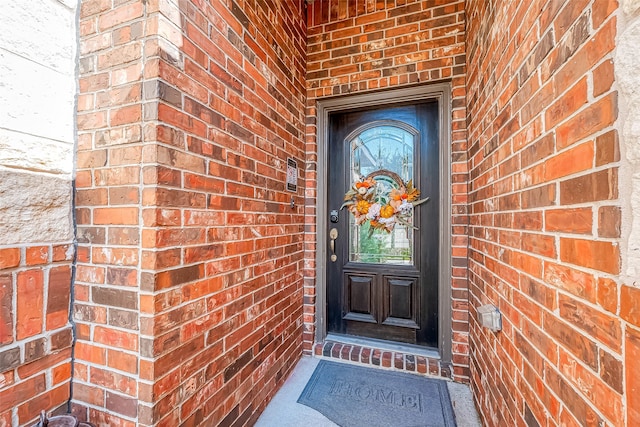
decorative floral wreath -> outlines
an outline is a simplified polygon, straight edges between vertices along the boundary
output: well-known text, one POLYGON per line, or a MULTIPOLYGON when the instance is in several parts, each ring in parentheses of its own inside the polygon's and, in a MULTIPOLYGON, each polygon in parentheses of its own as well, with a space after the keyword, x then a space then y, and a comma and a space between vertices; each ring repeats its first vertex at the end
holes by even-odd
POLYGON ((411 180, 406 183, 396 173, 386 170, 379 170, 359 179, 344 196, 345 201, 341 208, 347 207, 350 212, 354 215, 357 225, 362 225, 369 221, 370 225, 370 231, 383 230, 389 233, 394 230, 396 224, 417 229, 411 223, 414 207, 429 200, 429 198, 418 200, 420 193, 413 185, 411 180), (385 185, 379 182, 383 180, 393 185, 385 185))

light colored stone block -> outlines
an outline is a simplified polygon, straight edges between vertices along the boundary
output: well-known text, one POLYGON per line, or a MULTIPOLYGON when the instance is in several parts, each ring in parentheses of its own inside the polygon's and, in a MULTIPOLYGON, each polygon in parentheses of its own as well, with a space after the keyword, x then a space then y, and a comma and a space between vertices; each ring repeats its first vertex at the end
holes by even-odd
POLYGON ((80 0, 54 0, 64 5, 68 8, 72 10, 73 10, 77 9, 79 1, 80 0))
POLYGON ((75 60, 76 38, 75 9, 77 5, 77 0, 40 0, 38 1, 3 1, 0 16, 0 47, 30 60, 69 75, 73 75, 75 68, 75 60))
POLYGON ((37 64, 25 58, 6 51, 0 50, 0 111, 0 127, 67 143, 74 141, 74 103, 76 91, 75 76, 66 75, 52 69, 37 64))
POLYGON ((622 219, 623 253, 623 273, 626 277, 625 282, 640 287, 640 72, 640 57, 638 53, 638 46, 640 42, 640 0, 623 0, 621 4, 624 13, 617 41, 617 48, 614 55, 614 60, 616 75, 616 80, 619 89, 620 143, 624 157, 620 171, 620 197, 623 202, 622 219))
POLYGON ((72 188, 70 180, 52 175, 38 174, 14 170, 0 169, 0 225, 0 245, 9 245, 42 242, 53 242, 68 241, 73 238, 72 217, 72 188))
POLYGON ((0 128, 0 166, 5 166, 11 168, 18 168, 27 170, 67 175, 70 178, 73 171, 73 156, 74 144, 47 139, 25 133, 20 133, 0 128))

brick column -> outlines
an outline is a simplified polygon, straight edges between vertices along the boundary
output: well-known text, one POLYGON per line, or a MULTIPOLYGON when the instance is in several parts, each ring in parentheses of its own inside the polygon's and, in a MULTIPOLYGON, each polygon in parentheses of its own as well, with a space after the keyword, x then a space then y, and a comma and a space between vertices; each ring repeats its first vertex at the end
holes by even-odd
POLYGON ((142 249, 142 207, 145 164, 153 160, 153 134, 145 131, 144 126, 153 115, 155 100, 148 102, 143 93, 145 76, 143 72, 154 32, 143 1, 118 2, 118 6, 112 6, 111 1, 90 0, 82 2, 80 18, 80 73, 78 107, 78 141, 76 191, 76 210, 78 241, 77 275, 74 287, 75 299, 73 317, 76 323, 77 342, 75 348, 73 399, 75 403, 74 411, 81 417, 103 425, 133 425, 137 419, 142 377, 140 315, 142 309, 140 297, 141 277, 144 264, 142 249))
POLYGON ((303 190, 294 193, 285 191, 287 158, 297 159, 301 184, 304 178, 304 1, 248 3, 231 1, 199 2, 86 0, 81 9, 81 71, 78 122, 79 131, 77 207, 79 249, 74 314, 78 332, 74 378, 75 412, 101 425, 244 425, 253 422, 301 355, 303 190))

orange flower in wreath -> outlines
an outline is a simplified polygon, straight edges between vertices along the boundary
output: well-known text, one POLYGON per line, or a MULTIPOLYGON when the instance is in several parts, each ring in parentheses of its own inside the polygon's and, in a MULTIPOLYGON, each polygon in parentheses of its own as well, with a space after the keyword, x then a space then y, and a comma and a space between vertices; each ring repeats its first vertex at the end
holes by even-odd
POLYGON ((372 185, 372 182, 370 181, 360 181, 355 184, 356 189, 365 188, 369 189, 372 185))
POLYGON ((408 197, 409 197, 407 193, 405 191, 401 191, 397 189, 392 189, 389 196, 390 200, 389 204, 395 209, 399 209, 397 208, 404 202, 402 201, 407 201, 408 197))
POLYGON ((354 186, 355 190, 359 195, 364 196, 368 192, 371 187, 375 186, 375 182, 373 179, 369 178, 362 181, 356 182, 354 186))

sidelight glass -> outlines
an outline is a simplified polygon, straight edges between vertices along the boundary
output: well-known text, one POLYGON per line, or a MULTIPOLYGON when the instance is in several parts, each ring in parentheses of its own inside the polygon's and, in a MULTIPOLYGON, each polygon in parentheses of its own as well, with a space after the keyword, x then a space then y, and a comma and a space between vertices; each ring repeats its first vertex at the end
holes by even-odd
MULTIPOLYGON (((389 190, 393 188, 397 188, 401 185, 386 175, 374 173, 381 171, 389 171, 395 173, 406 183, 414 178, 415 148, 415 135, 401 127, 385 124, 366 129, 354 137, 349 141, 350 153, 349 158, 350 186, 362 178, 373 174, 379 189, 385 187, 389 190)), ((414 262, 414 252, 413 229, 402 226, 396 226, 392 232, 379 231, 371 232, 368 222, 362 225, 357 225, 354 216, 349 215, 349 258, 351 262, 410 265, 414 262)))

